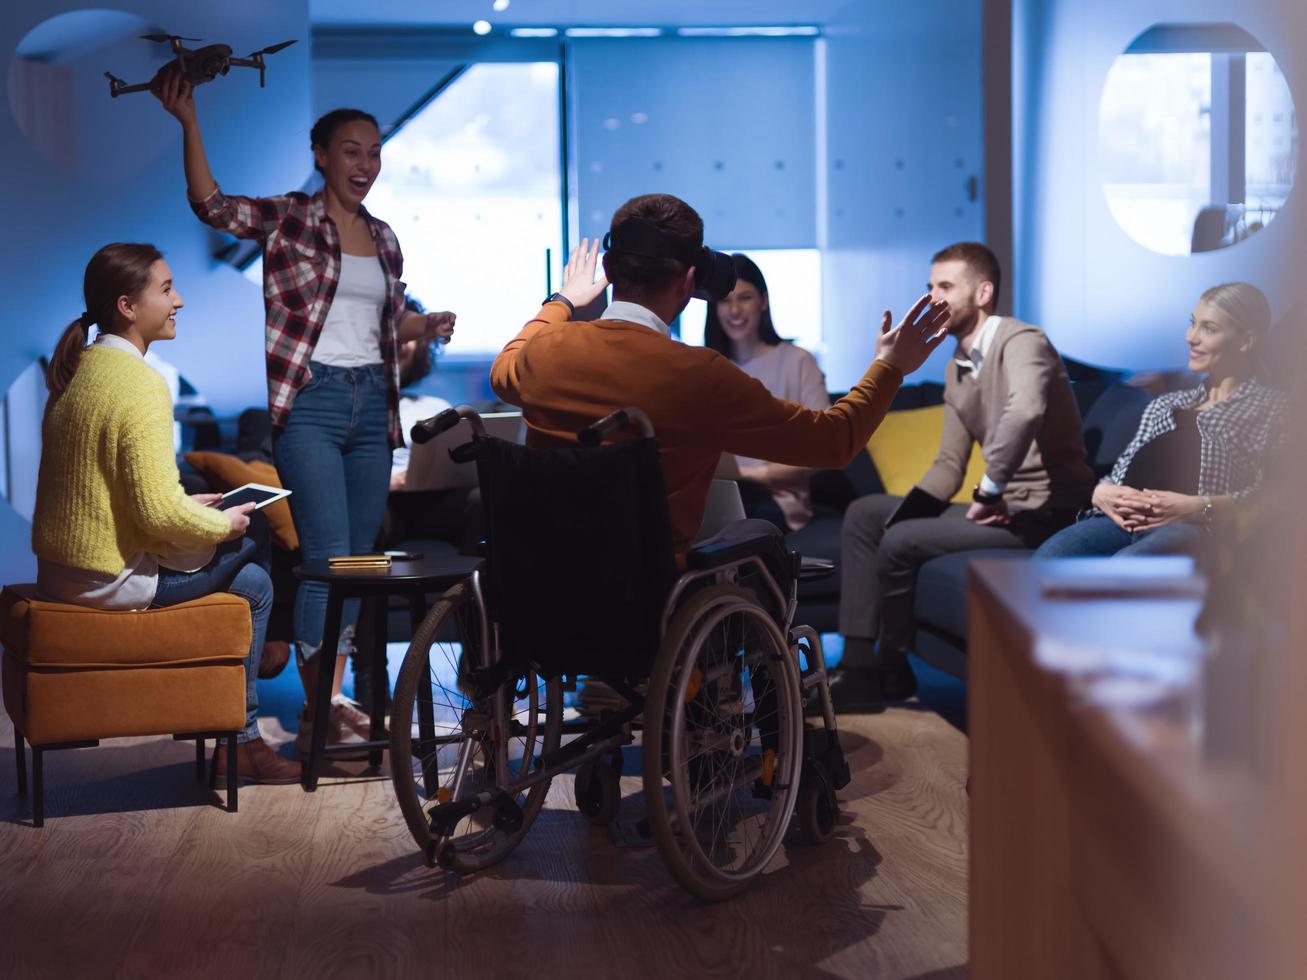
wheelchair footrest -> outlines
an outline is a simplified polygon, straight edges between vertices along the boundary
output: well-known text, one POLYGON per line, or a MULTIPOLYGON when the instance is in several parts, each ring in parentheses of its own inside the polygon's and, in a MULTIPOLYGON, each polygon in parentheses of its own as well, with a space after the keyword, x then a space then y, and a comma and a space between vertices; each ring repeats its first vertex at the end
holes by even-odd
POLYGON ((837 790, 844 788, 851 781, 851 773, 842 751, 837 731, 805 724, 804 731, 804 760, 817 762, 821 764, 830 778, 832 787, 837 790))
POLYGON ((513 796, 501 789, 483 791, 470 798, 437 805, 429 811, 429 824, 433 836, 440 837, 452 836, 463 819, 487 807, 494 807, 493 823, 496 828, 505 833, 515 833, 521 829, 524 821, 522 810, 513 796))

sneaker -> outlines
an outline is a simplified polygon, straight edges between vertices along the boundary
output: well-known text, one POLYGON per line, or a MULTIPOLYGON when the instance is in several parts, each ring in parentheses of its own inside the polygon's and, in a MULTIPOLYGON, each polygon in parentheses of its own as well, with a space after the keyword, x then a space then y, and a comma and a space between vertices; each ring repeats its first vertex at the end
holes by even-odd
MULTIPOLYGON (((361 705, 341 694, 332 698, 331 713, 333 717, 338 719, 343 726, 365 740, 370 737, 371 727, 371 720, 369 715, 361 709, 361 705)), ((389 739, 389 734, 384 725, 384 720, 378 739, 389 739)))
MULTIPOLYGON (((301 767, 299 763, 282 757, 260 737, 236 745, 237 777, 240 782, 263 784, 285 784, 298 783, 301 778, 301 767)), ((225 786, 228 758, 225 745, 219 745, 215 753, 215 782, 218 787, 225 786)))
MULTIPOLYGON (((348 746, 365 742, 365 736, 360 734, 346 722, 344 713, 339 702, 333 700, 329 712, 326 745, 330 747, 348 746)), ((311 751, 313 722, 306 706, 301 713, 299 729, 295 743, 301 757, 307 759, 311 751)), ((334 754, 332 758, 344 760, 366 760, 371 751, 361 745, 356 751, 334 754)))

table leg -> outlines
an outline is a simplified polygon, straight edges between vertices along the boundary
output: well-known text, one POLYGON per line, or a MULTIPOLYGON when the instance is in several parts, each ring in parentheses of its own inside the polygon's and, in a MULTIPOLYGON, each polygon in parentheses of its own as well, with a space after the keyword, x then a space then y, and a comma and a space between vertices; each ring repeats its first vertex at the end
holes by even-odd
POLYGON ((324 757, 333 681, 338 651, 344 597, 334 585, 329 590, 322 645, 315 656, 317 663, 317 683, 310 754, 307 767, 303 770, 302 776, 304 789, 309 792, 315 792, 324 757))
MULTIPOLYGON (((374 597, 370 600, 372 608, 372 645, 370 667, 372 675, 371 705, 366 706, 370 715, 369 741, 385 738, 384 718, 386 697, 388 693, 389 679, 387 665, 388 613, 388 595, 382 594, 374 597)), ((368 763, 373 767, 381 765, 384 750, 379 748, 371 750, 368 763)))
MULTIPOLYGON (((434 710, 430 677, 429 671, 419 684, 417 692, 418 730, 417 757, 421 760, 425 795, 428 799, 432 798, 438 779, 438 749, 434 744, 435 733, 434 710)), ((410 596, 410 610, 411 632, 415 636, 426 614, 424 593, 415 593, 410 596)), ((412 718, 400 719, 401 723, 412 725, 412 718)), ((392 726, 397 720, 392 717, 392 726)))

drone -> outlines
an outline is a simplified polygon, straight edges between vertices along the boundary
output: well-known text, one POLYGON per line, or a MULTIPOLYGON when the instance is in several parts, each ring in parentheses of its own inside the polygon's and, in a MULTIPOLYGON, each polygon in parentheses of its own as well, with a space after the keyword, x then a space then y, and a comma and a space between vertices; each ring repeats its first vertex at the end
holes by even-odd
POLYGON ((260 88, 264 87, 265 69, 264 56, 273 54, 295 43, 294 39, 281 42, 255 52, 244 58, 232 58, 232 48, 224 44, 214 44, 196 49, 189 49, 182 43, 201 39, 161 34, 142 35, 142 39, 160 43, 169 43, 175 56, 174 61, 160 69, 150 82, 130 85, 108 72, 104 74, 109 81, 111 97, 137 92, 151 90, 159 82, 164 71, 175 65, 184 81, 194 86, 209 82, 219 75, 227 75, 231 67, 258 68, 260 88))

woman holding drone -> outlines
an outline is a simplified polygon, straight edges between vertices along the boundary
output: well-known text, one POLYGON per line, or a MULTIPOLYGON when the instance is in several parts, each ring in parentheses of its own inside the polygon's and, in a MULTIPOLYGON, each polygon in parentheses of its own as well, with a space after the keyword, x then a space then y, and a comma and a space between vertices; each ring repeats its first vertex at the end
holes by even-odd
MULTIPOLYGON (((305 561, 373 550, 388 497, 391 450, 404 444, 398 413, 398 347, 407 341, 449 340, 456 315, 446 312, 421 314, 404 310, 403 256, 393 230, 362 205, 381 169, 381 138, 376 118, 358 109, 338 109, 324 115, 311 129, 311 149, 324 186, 318 193, 255 198, 223 194, 210 171, 190 84, 176 71, 164 71, 153 92, 182 126, 188 199, 198 218, 218 230, 264 243, 264 282, 267 373, 275 462, 289 498, 305 561)), ((310 662, 323 643, 327 585, 302 581, 295 600, 294 625, 298 661, 308 700, 296 745, 308 752, 317 665, 310 662)), ((368 719, 338 693, 345 657, 338 655, 327 742, 337 744, 367 737, 368 719)), ((346 605, 345 623, 357 615, 357 603, 346 605)))

